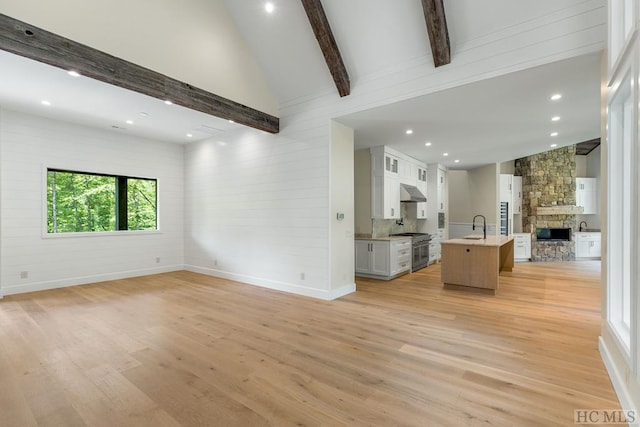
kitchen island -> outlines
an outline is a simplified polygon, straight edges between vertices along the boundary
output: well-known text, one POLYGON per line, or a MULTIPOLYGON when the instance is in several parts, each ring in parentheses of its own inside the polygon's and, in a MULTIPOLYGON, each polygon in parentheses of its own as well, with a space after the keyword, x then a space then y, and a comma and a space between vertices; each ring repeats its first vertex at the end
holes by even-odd
POLYGON ((514 263, 514 245, 512 236, 489 236, 485 239, 481 236, 473 235, 441 242, 441 279, 445 287, 465 289, 476 289, 491 293, 495 293, 499 286, 499 275, 501 271, 512 271, 514 263))

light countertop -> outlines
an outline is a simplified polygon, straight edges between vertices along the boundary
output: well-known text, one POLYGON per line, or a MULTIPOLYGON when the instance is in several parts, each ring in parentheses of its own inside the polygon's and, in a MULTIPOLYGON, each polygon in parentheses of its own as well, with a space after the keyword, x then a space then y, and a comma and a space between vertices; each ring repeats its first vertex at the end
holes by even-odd
POLYGON ((468 245, 476 246, 497 247, 501 246, 513 240, 513 236, 489 236, 485 239, 482 238, 482 235, 469 235, 464 238, 450 239, 451 240, 442 241, 441 244, 468 245))
POLYGON ((391 241, 407 239, 411 240, 412 238, 409 236, 398 236, 378 237, 374 237, 376 238, 370 237, 365 237, 357 236, 356 235, 355 240, 364 240, 385 241, 391 241))

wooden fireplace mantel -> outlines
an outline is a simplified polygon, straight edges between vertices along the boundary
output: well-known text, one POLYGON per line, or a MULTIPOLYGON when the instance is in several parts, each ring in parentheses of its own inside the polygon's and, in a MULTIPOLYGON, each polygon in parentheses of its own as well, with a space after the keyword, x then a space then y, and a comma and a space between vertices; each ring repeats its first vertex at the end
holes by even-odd
POLYGON ((582 214, 584 210, 583 206, 564 205, 560 206, 539 207, 535 208, 535 212, 537 216, 550 215, 573 215, 582 214))

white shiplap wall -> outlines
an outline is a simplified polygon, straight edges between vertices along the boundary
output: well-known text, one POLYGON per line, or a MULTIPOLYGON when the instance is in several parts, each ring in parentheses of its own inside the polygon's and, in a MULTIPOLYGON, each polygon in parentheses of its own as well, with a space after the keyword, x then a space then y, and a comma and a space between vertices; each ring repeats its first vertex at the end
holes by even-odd
POLYGON ((327 220, 328 204, 328 141, 318 138, 324 133, 316 130, 306 134, 304 139, 294 138, 284 129, 279 135, 270 135, 248 129, 225 135, 223 140, 215 139, 188 145, 185 151, 185 265, 189 270, 320 298, 328 298, 328 259, 329 224, 327 220))
POLYGON ((183 146, 128 137, 115 132, 84 127, 0 109, 0 147, 1 259, 0 287, 3 295, 181 269, 183 265, 183 146), (84 171, 158 178, 160 232, 152 234, 108 235, 84 237, 43 238, 45 191, 44 172, 48 166, 84 171), (28 272, 28 278, 22 279, 19 274, 24 271, 28 272))

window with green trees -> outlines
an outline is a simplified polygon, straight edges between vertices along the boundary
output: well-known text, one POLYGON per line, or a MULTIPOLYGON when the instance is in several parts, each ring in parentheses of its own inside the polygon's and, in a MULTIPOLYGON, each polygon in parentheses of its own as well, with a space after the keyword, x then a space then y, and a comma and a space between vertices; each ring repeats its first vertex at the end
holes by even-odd
POLYGON ((47 169, 47 233, 97 232, 125 230, 157 230, 157 180, 152 179, 52 169, 47 169))

